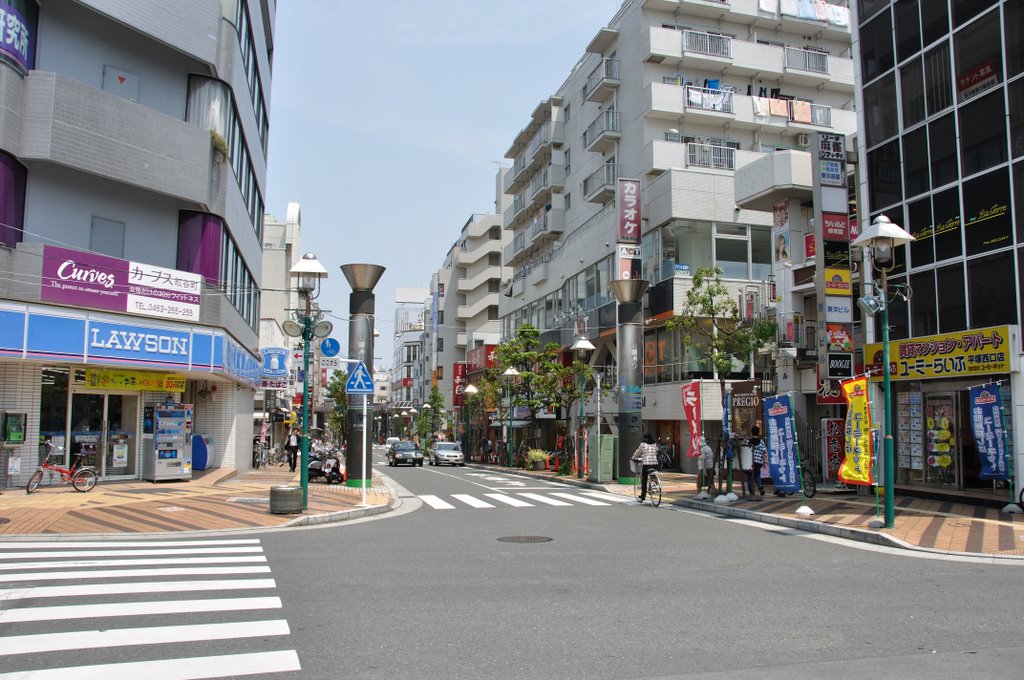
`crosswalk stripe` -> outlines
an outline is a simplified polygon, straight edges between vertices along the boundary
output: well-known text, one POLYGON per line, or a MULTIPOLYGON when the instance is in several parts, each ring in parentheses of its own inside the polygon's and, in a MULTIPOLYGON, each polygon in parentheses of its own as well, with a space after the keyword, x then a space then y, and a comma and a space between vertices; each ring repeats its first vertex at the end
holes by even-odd
POLYGON ((567 499, 587 505, 596 506, 605 506, 609 505, 608 503, 588 498, 578 494, 572 494, 557 492, 553 492, 551 495, 567 499))
POLYGON ((580 494, 603 500, 622 504, 635 502, 634 498, 601 491, 584 491, 580 494))
POLYGON ((475 508, 493 508, 493 505, 467 494, 453 494, 452 497, 465 503, 475 508))
POLYGON ((48 568, 81 568, 107 566, 140 566, 200 564, 251 563, 266 563, 267 559, 265 556, 239 555, 241 556, 188 558, 133 559, 99 560, 81 560, 28 562, 9 564, 0 564, 0 571, 48 568))
POLYGON ((94 548, 101 547, 105 548, 120 547, 172 547, 195 546, 234 545, 259 545, 259 539, 227 539, 223 540, 156 540, 148 541, 144 540, 128 541, 62 541, 58 543, 53 541, 19 542, 0 542, 0 550, 32 548, 41 549, 60 547, 61 548, 94 548))
POLYGON ((261 598, 233 598, 156 601, 137 601, 120 603, 38 607, 0 610, 0 620, 4 623, 16 623, 74 619, 186 613, 274 609, 283 607, 279 597, 263 597, 261 598))
POLYGON ((14 574, 0 574, 0 583, 70 579, 82 580, 87 579, 100 579, 130 577, 181 576, 210 575, 233 575, 263 573, 270 573, 270 566, 233 566, 231 567, 198 567, 143 569, 124 569, 89 571, 80 570, 47 572, 33 572, 14 574))
POLYGON ((240 590, 276 588, 275 579, 226 579, 205 581, 175 581, 167 580, 156 582, 122 583, 107 583, 83 585, 27 587, 0 590, 0 601, 6 601, 30 598, 42 598, 109 595, 120 594, 143 594, 173 592, 198 592, 218 590, 240 590))
POLYGON ((146 661, 63 668, 42 669, 33 671, 0 674, 0 679, 30 677, 34 680, 62 680, 68 678, 79 680, 135 680, 140 677, 158 677, 162 680, 187 680, 193 678, 219 678, 264 673, 279 673, 302 670, 295 650, 279 651, 146 661))
POLYGON ((485 494, 487 497, 514 507, 534 507, 532 504, 504 494, 494 493, 485 494))
POLYGON ((185 642, 285 635, 290 635, 290 630, 286 620, 276 620, 148 627, 48 633, 0 638, 0 656, 50 652, 56 650, 67 651, 71 650, 185 642))
POLYGON ((530 493, 518 493, 517 495, 525 497, 552 506, 569 506, 572 504, 540 494, 530 493))
POLYGON ((423 495, 419 498, 435 509, 454 509, 455 506, 446 502, 434 495, 423 495))
POLYGON ((117 557, 140 556, 209 554, 252 553, 263 552, 260 546, 250 547, 229 547, 220 548, 199 548, 161 549, 127 550, 82 550, 60 551, 6 553, 0 552, 0 559, 8 560, 15 559, 36 559, 46 557, 117 557))

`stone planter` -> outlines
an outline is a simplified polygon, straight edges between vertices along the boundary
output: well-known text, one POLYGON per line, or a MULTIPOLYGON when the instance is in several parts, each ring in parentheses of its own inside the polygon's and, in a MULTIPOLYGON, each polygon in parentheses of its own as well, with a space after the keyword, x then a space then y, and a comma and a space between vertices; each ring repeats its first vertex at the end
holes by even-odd
POLYGON ((535 471, 541 471, 546 469, 546 465, 545 461, 541 460, 536 460, 538 461, 533 461, 531 469, 535 471))

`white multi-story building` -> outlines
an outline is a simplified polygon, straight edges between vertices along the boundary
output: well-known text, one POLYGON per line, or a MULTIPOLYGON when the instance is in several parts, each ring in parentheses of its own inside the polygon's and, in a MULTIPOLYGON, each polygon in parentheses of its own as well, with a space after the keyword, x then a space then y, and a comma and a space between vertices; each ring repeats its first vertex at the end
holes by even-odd
MULTIPOLYGON (((777 150, 805 147, 814 131, 854 132, 856 125, 849 19, 845 3, 833 5, 821 19, 783 15, 775 3, 752 0, 627 0, 606 27, 600 29, 559 90, 537 105, 505 155, 514 162, 503 187, 513 203, 503 213, 503 227, 514 235, 503 260, 514 269, 500 306, 504 338, 527 322, 542 330, 542 339, 569 348, 580 330, 598 347, 591 362, 607 376, 615 374, 616 303, 607 283, 630 270, 629 253, 619 258, 619 224, 615 207, 618 178, 640 180, 642 213, 639 275, 651 283, 644 301, 644 428, 679 445, 684 440, 678 383, 704 377, 704 419, 711 422, 721 417, 717 377, 687 352, 678 333, 663 329, 663 321, 679 312, 693 272, 704 266, 721 266, 727 284, 743 301, 744 314, 771 314, 772 213, 739 209, 734 198, 734 170, 777 150)), ((770 378, 765 360, 739 360, 729 378, 770 378)), ((605 399, 603 432, 616 431, 605 399)))
MULTIPOLYGON (((194 405, 193 431, 210 437, 212 447, 205 465, 232 467, 250 454, 254 388, 259 378, 258 337, 269 99, 275 3, 267 0, 184 0, 180 2, 93 0, 8 0, 0 64, 0 224, 0 371, 4 386, 0 407, 8 416, 1 468, 7 472, 6 485, 24 484, 49 439, 94 465, 105 479, 142 477, 154 442, 152 413, 167 401, 194 405)), ((184 475, 189 465, 178 458, 176 470, 184 475)))

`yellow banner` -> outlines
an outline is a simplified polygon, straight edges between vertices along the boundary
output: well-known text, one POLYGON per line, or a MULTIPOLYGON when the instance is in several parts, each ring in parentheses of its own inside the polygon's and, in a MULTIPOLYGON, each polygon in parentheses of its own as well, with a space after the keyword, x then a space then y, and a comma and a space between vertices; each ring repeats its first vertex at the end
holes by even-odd
MULTIPOLYGON (((1012 339, 1009 325, 891 341, 889 345, 889 361, 892 380, 913 380, 948 377, 963 377, 1011 372, 1012 339)), ((881 342, 865 345, 865 369, 871 374, 872 381, 882 381, 884 368, 881 342)))
POLYGON ((87 368, 85 374, 85 388, 110 390, 156 391, 177 392, 183 392, 185 388, 186 376, 182 374, 123 369, 87 368))
POLYGON ((868 385, 867 378, 863 376, 841 382, 841 388, 848 405, 845 433, 845 457, 839 471, 839 479, 847 484, 862 485, 870 485, 874 483, 872 472, 872 439, 870 409, 867 391, 868 385))

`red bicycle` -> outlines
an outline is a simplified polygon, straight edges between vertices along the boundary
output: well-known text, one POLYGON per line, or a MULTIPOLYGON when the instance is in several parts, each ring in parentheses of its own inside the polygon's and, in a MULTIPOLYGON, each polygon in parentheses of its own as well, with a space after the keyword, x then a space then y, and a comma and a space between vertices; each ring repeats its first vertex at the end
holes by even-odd
POLYGON ((85 493, 92 490, 98 482, 98 474, 93 466, 79 466, 80 457, 70 468, 64 468, 50 463, 50 456, 57 452, 60 458, 64 458, 64 449, 46 440, 48 452, 38 469, 31 477, 26 487, 26 493, 31 494, 39 487, 44 475, 44 470, 59 474, 62 484, 71 482, 76 491, 85 493))

